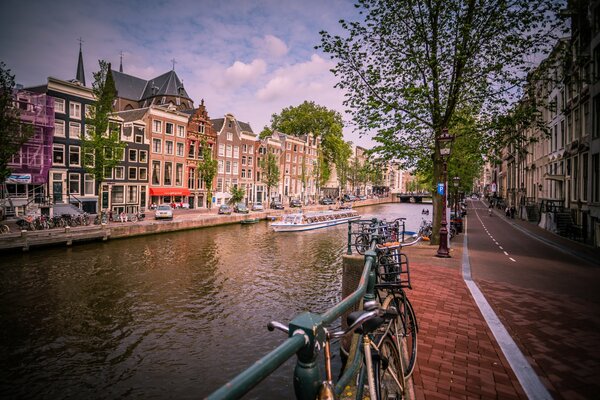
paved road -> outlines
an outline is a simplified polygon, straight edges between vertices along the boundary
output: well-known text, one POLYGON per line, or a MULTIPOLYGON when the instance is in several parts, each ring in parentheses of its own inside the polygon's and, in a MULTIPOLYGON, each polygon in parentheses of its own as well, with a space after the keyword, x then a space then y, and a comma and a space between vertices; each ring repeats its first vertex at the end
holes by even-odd
POLYGON ((470 203, 467 231, 471 270, 473 278, 523 353, 554 398, 599 398, 600 388, 600 268, 559 250, 516 229, 500 212, 489 217, 486 203, 474 201, 470 203))

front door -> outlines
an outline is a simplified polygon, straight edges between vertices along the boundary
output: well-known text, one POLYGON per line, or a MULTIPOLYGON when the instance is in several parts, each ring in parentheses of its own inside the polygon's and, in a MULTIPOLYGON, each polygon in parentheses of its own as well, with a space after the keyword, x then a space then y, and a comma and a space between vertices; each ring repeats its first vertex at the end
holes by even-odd
POLYGON ((63 174, 61 173, 52 173, 52 194, 53 202, 56 203, 63 203, 63 174))

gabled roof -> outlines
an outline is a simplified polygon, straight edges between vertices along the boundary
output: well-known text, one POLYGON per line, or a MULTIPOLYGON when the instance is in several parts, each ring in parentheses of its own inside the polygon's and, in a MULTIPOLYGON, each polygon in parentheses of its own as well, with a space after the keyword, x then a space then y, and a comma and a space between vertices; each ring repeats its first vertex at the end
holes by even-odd
POLYGON ((118 96, 126 99, 139 101, 141 99, 147 84, 146 80, 132 76, 127 74, 112 70, 113 77, 118 94, 118 96))
POLYGON ((155 78, 148 80, 143 79, 113 70, 112 72, 118 94, 119 97, 139 101, 152 97, 161 96, 172 96, 181 97, 192 100, 185 90, 181 81, 178 77, 174 70, 169 71, 155 78))
MULTIPOLYGON (((235 120, 237 124, 240 131, 241 132, 248 132, 246 133, 254 134, 254 133, 250 125, 247 123, 235 120)), ((219 118, 215 119, 210 120, 216 132, 220 132, 223 126, 225 119, 226 118, 219 118)))
POLYGON ((141 120, 146 113, 148 109, 148 107, 145 108, 122 111, 114 113, 116 115, 122 118, 124 122, 131 122, 141 120))

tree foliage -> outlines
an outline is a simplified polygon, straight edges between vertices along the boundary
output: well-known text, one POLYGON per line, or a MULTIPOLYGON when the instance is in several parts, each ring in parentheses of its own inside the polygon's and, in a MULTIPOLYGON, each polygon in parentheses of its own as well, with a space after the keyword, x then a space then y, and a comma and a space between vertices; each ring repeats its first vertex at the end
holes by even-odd
POLYGON ((239 186, 235 185, 230 188, 230 196, 231 196, 228 201, 228 205, 233 205, 239 203, 243 200, 245 195, 245 190, 241 187, 237 187, 239 186))
MULTIPOLYGON (((358 0, 356 5, 362 17, 360 21, 340 21, 344 35, 333 35, 321 31, 321 43, 318 47, 338 61, 333 72, 339 80, 336 86, 347 91, 345 103, 358 129, 375 133, 374 138, 380 145, 375 149, 389 158, 399 159, 406 166, 422 166, 431 161, 433 182, 439 182, 442 174, 442 161, 437 140, 444 129, 456 124, 456 113, 467 110, 476 117, 472 132, 489 140, 495 137, 489 135, 492 129, 501 129, 505 122, 519 122, 498 118, 523 94, 520 90, 534 65, 531 61, 539 54, 547 52, 560 34, 561 21, 556 17, 564 2, 553 0, 434 0, 428 1, 358 0)), ((441 205, 439 196, 434 196, 434 230, 439 227, 441 205)))
MULTIPOLYGON (((96 186, 96 193, 100 197, 100 188, 107 175, 111 175, 113 169, 122 161, 125 145, 120 139, 121 128, 119 124, 111 119, 112 107, 117 94, 109 63, 99 59, 99 71, 93 73, 94 79, 92 89, 95 99, 94 105, 87 110, 86 120, 87 130, 81 134, 81 146, 86 172, 93 176, 96 186)), ((101 207, 100 198, 97 206, 101 207)))
POLYGON ((7 166, 11 159, 31 137, 34 131, 32 125, 21 121, 19 109, 14 106, 14 85, 15 87, 14 77, 4 63, 0 61, 0 183, 4 183, 11 173, 11 169, 7 166))
POLYGON ((267 190, 267 198, 270 203, 271 197, 271 189, 279 184, 280 177, 280 173, 278 160, 276 155, 271 152, 267 146, 267 151, 265 155, 260 162, 260 166, 262 171, 261 178, 262 182, 266 184, 267 190))
POLYGON ((212 153, 212 149, 208 146, 205 137, 201 141, 201 159, 197 163, 197 172, 204 183, 207 193, 207 197, 206 202, 207 208, 211 208, 212 200, 212 185, 218 170, 218 160, 214 159, 212 153))

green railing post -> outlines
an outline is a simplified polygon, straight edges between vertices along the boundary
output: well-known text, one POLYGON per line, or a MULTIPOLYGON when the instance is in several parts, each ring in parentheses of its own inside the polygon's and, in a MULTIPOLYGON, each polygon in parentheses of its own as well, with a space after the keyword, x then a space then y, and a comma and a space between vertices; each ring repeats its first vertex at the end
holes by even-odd
POLYGON ((365 252, 365 256, 366 264, 370 264, 371 267, 368 276, 367 288, 364 297, 364 302, 376 299, 375 291, 376 277, 375 264, 376 258, 376 254, 374 250, 369 250, 365 252), (370 263, 366 260, 371 260, 370 263))
POLYGON ((352 240, 352 221, 348 221, 348 225, 347 250, 347 255, 351 255, 352 253, 352 248, 351 244, 352 240))
POLYGON ((297 354, 298 358, 294 372, 294 387, 296 398, 304 400, 312 400, 317 397, 319 386, 321 380, 317 360, 319 350, 323 348, 325 340, 325 331, 323 325, 323 321, 322 316, 307 312, 298 316, 290 322, 289 327, 290 336, 296 334, 300 331, 307 337, 308 342, 297 354))

